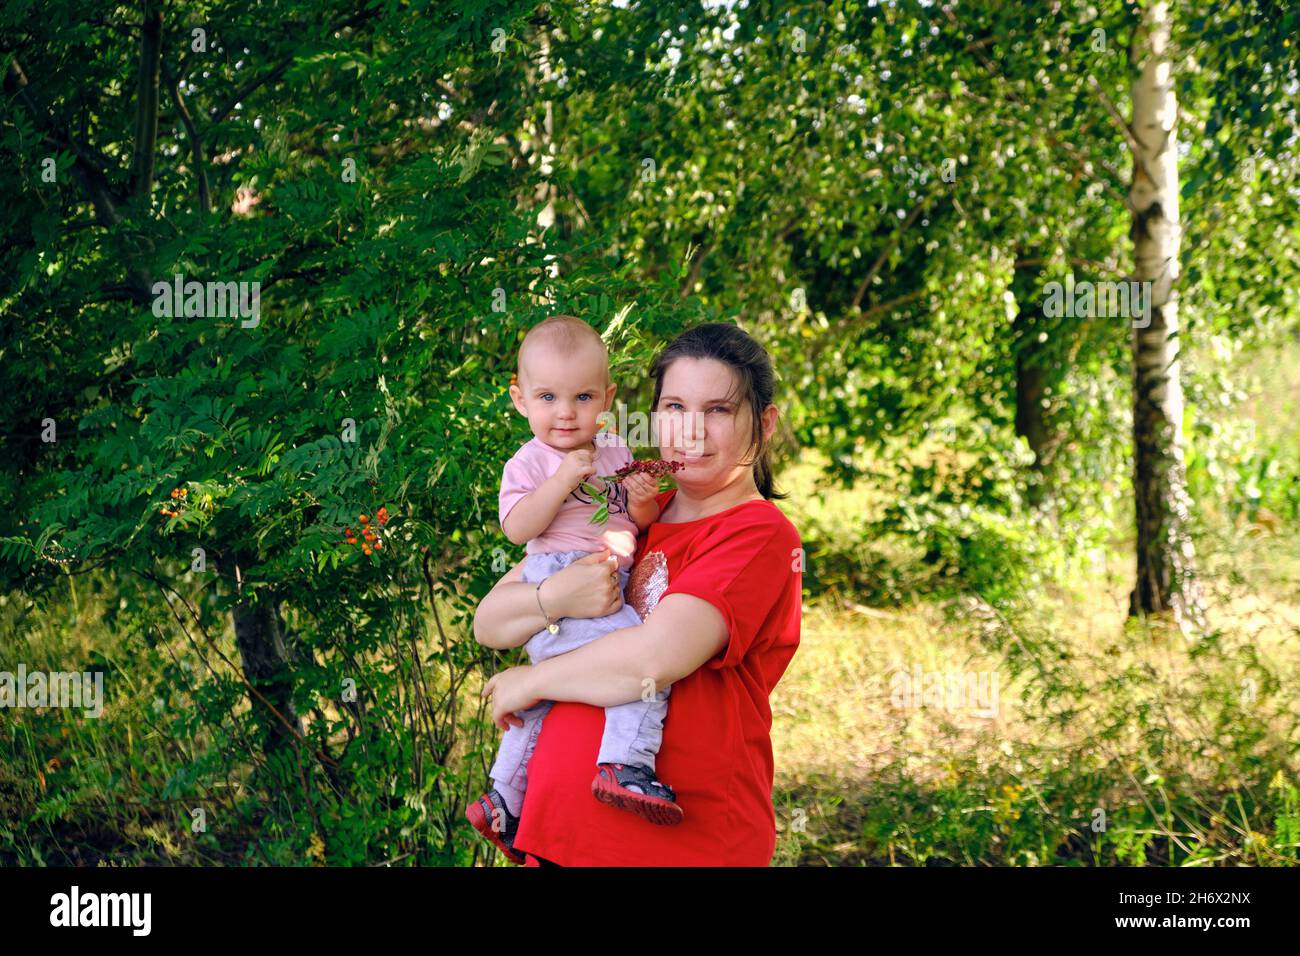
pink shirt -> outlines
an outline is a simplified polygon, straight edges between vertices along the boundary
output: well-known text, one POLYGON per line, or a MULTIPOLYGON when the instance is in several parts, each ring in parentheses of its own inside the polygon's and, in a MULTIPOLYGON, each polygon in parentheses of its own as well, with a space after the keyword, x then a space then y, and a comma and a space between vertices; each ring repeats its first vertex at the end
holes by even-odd
MULTIPOLYGON (((610 509, 608 521, 600 526, 589 521, 599 506, 579 487, 574 489, 563 503, 549 527, 526 544, 525 554, 548 553, 575 550, 594 552, 607 545, 618 558, 620 569, 631 569, 639 530, 627 512, 628 496, 622 485, 610 482, 605 484, 610 509)), ((524 497, 536 489, 556 472, 568 453, 557 450, 535 437, 523 444, 504 467, 499 496, 499 518, 503 525, 511 509, 524 497)), ((595 462, 598 472, 587 481, 598 485, 597 477, 612 474, 633 461, 632 454, 620 437, 602 438, 598 441, 595 462)))

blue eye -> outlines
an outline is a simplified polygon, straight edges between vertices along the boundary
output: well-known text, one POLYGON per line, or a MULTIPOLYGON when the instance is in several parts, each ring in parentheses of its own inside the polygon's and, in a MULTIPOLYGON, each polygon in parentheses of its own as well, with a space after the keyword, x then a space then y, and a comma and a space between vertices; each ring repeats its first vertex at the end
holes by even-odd
POLYGON ((549 401, 553 397, 552 393, 546 393, 541 396, 544 400, 549 401))

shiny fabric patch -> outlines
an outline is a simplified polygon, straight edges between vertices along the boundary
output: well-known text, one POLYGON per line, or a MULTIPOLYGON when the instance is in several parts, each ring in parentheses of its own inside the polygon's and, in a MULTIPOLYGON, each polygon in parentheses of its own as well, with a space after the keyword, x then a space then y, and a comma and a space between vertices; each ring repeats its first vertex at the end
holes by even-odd
POLYGON ((657 605, 668 585, 668 569, 666 556, 662 551, 647 551, 636 564, 629 577, 625 593, 625 602, 637 611, 643 622, 657 605))

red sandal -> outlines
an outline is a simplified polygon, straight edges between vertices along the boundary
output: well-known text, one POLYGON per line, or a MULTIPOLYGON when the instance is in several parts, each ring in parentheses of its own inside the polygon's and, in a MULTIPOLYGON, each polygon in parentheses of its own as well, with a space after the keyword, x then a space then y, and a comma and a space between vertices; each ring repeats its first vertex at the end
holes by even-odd
POLYGON ((465 811, 465 816, 478 832, 486 838, 504 854, 508 860, 519 865, 526 865, 526 859, 524 855, 513 848, 513 840, 518 827, 519 818, 510 813, 500 793, 494 788, 467 807, 465 811), (499 830, 493 826, 498 809, 504 821, 504 829, 499 830))
POLYGON ((592 783, 592 793, 599 800, 620 809, 634 813, 657 825, 675 825, 681 823, 684 814, 671 787, 655 779, 653 772, 644 766, 613 763, 598 764, 598 772, 592 783))

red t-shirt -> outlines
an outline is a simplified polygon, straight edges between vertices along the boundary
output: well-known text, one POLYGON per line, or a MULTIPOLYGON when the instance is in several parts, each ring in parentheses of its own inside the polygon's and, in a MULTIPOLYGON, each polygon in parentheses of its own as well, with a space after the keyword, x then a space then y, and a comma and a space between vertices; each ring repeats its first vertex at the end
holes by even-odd
MULTIPOLYGON (((674 789, 685 819, 678 825, 660 826, 596 800, 591 790, 604 723, 604 708, 576 702, 557 702, 546 717, 528 768, 528 785, 514 847, 565 866, 767 866, 777 840, 772 802, 773 766, 769 696, 795 652, 800 638, 802 583, 801 539, 797 530, 772 501, 754 499, 704 518, 678 523, 653 523, 639 536, 632 579, 628 583, 629 603, 651 610, 664 594, 693 594, 717 606, 726 621, 730 642, 720 653, 672 685, 655 775, 674 789)), ((670 490, 657 497, 662 508, 676 492, 670 490)))

